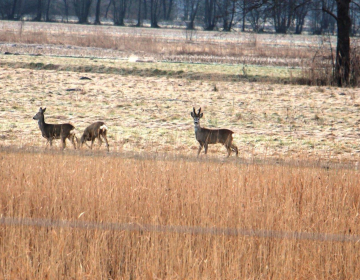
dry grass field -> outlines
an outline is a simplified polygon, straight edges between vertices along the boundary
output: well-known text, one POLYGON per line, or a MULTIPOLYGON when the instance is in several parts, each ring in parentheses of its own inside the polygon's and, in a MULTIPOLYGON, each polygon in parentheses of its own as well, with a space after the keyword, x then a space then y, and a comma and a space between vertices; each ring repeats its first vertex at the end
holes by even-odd
POLYGON ((360 238, 359 214, 360 200, 360 177, 358 171, 342 169, 332 169, 267 165, 241 165, 235 162, 193 161, 176 158, 170 159, 124 158, 101 154, 81 156, 75 154, 10 152, 2 151, 0 155, 2 191, 0 195, 2 217, 45 219, 49 223, 42 226, 15 225, 1 225, 0 230, 0 274, 3 279, 174 279, 355 279, 360 273, 359 242, 353 242, 360 238), (55 224, 58 220, 78 223, 85 222, 128 225, 130 229, 122 228, 88 228, 55 224), (219 229, 224 228, 249 230, 247 234, 233 235, 228 232, 218 234, 209 232, 202 233, 198 228, 219 229), (146 230, 148 225, 169 226, 168 230, 146 230), (282 233, 308 233, 308 235, 282 238, 282 233), (337 236, 356 237, 348 241, 337 236), (133 225, 138 225, 137 230, 130 230, 133 225), (265 236, 271 230, 273 236, 265 236))
POLYGON ((333 279, 356 279, 359 275, 359 241, 360 179, 357 169, 360 156, 359 122, 360 100, 359 89, 294 85, 291 81, 304 75, 301 67, 312 59, 317 44, 316 37, 226 34, 196 31, 190 43, 184 30, 159 30, 54 24, 4 22, 0 26, 0 279, 333 279), (32 119, 40 107, 46 107, 45 120, 49 123, 70 122, 76 126, 78 137, 89 123, 101 120, 107 124, 110 148, 73 150, 71 143, 61 153, 59 140, 52 149, 46 148, 36 121, 32 119), (234 129, 234 141, 239 149, 239 158, 225 159, 226 149, 219 145, 210 145, 208 155, 196 158, 197 144, 190 112, 193 106, 203 108, 202 126, 234 129))

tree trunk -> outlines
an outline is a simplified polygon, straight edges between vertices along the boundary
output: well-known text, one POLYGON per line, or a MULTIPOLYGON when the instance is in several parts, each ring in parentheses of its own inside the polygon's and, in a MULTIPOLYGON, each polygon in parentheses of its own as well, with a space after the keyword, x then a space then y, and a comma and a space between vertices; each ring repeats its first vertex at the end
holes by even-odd
POLYGON ((141 0, 139 0, 138 4, 138 8, 137 21, 136 27, 140 27, 142 25, 141 22, 141 2, 142 4, 141 0))
POLYGON ((79 20, 78 23, 83 24, 88 23, 88 19, 90 8, 92 1, 93 0, 78 0, 74 1, 74 6, 76 14, 79 20))
POLYGON ((242 26, 241 31, 244 32, 245 30, 246 14, 247 13, 246 8, 246 0, 243 0, 242 5, 242 26))
POLYGON ((158 0, 151 0, 150 3, 150 15, 151 27, 154 28, 159 28, 157 16, 158 10, 158 0))
POLYGON ((147 0, 143 0, 144 10, 143 15, 143 19, 147 19, 147 13, 148 15, 147 10, 148 12, 147 4, 147 0))
POLYGON ((37 14, 35 18, 34 17, 34 21, 41 21, 42 15, 42 0, 38 0, 37 3, 37 14))
POLYGON ((216 21, 215 16, 216 15, 215 0, 206 0, 205 3, 205 14, 204 21, 205 25, 204 29, 208 31, 210 31, 214 30, 216 21))
POLYGON ((45 21, 48 22, 50 21, 50 12, 51 0, 48 0, 47 4, 46 13, 46 17, 45 21))
POLYGON ((337 37, 336 62, 335 69, 335 77, 338 87, 349 85, 350 69, 350 40, 351 20, 349 14, 349 8, 351 0, 337 0, 337 24, 338 28, 337 37))
POLYGON ((67 0, 63 0, 64 2, 65 8, 65 12, 66 22, 68 22, 69 9, 67 0))
POLYGON ((101 24, 100 20, 101 4, 101 0, 97 0, 96 7, 95 17, 95 21, 94 24, 99 25, 101 24))
POLYGON ((14 0, 13 3, 11 13, 8 17, 9 20, 13 20, 15 19, 15 15, 17 6, 17 0, 14 0))
POLYGON ((196 14, 197 14, 200 2, 200 0, 195 0, 194 2, 192 1, 190 5, 192 6, 188 9, 190 9, 190 13, 188 13, 188 17, 189 21, 187 22, 186 23, 186 28, 190 30, 194 30, 195 28, 194 22, 195 20, 196 14))
POLYGON ((116 0, 118 1, 113 1, 114 17, 114 24, 118 26, 125 26, 125 19, 127 7, 128 2, 126 1, 128 0, 116 0))
POLYGON ((108 16, 109 10, 112 3, 112 1, 109 1, 108 5, 107 6, 105 14, 105 17, 107 20, 108 16))

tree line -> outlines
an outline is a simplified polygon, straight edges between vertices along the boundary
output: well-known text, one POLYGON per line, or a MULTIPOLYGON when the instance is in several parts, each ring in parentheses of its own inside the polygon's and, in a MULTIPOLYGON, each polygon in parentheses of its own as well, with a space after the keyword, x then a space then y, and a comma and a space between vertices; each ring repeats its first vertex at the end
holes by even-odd
MULTIPOLYGON (((154 28, 159 28, 164 21, 167 25, 179 22, 188 29, 202 28, 209 31, 213 30, 230 31, 236 28, 242 31, 263 32, 273 32, 283 34, 289 33, 300 34, 306 30, 309 34, 333 34, 337 33, 336 16, 339 2, 343 2, 346 0, 0 0, 0 18, 10 20, 56 21, 69 22, 77 22, 83 24, 96 24, 109 23, 120 26, 130 25, 143 26, 145 22, 154 28)), ((350 36, 360 35, 360 4, 355 1, 347 0, 349 4, 349 15, 351 23, 350 30, 350 36)))

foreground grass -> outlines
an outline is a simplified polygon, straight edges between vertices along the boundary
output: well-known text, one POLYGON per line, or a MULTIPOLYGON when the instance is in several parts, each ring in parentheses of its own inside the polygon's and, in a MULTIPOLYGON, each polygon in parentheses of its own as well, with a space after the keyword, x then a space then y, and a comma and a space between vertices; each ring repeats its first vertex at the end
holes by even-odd
MULTIPOLYGON (((129 159, 97 155, 73 155, 65 153, 17 153, 1 151, 0 156, 0 181, 2 188, 0 195, 0 213, 2 217, 25 218, 140 225, 182 226, 189 227, 245 229, 284 232, 296 232, 338 234, 347 236, 360 235, 358 219, 360 205, 359 174, 354 170, 330 169, 259 165, 239 165, 234 162, 193 161, 183 160, 129 159)), ((143 278, 181 279, 185 278, 250 279, 260 277, 281 279, 328 278, 355 279, 359 274, 359 243, 315 240, 252 237, 172 232, 152 232, 135 230, 87 229, 49 226, 41 227, 21 225, 13 226, 0 227, 0 272, 5 279, 22 278, 34 279, 83 277, 116 279, 125 278, 143 278)))

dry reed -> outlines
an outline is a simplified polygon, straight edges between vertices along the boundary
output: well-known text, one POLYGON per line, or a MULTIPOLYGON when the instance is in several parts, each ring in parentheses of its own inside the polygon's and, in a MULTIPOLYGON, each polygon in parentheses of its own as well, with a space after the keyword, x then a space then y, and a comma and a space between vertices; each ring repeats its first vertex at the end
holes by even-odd
MULTIPOLYGON (((34 23, 28 22, 21 24, 5 21, 0 32, 0 41, 7 42, 33 44, 87 47, 118 50, 127 53, 145 54, 155 56, 159 59, 174 60, 179 61, 178 56, 182 56, 180 60, 213 62, 221 60, 226 63, 239 63, 251 63, 257 57, 256 64, 291 66, 298 66, 314 56, 313 42, 302 38, 296 39, 301 41, 294 47, 293 38, 283 39, 275 36, 271 37, 244 33, 230 35, 218 32, 197 32, 196 38, 190 40, 186 39, 186 30, 177 30, 138 28, 123 28, 111 26, 88 26, 72 24, 60 24, 34 23)), ((95 50, 93 55, 98 56, 100 51, 95 50)), ((42 52, 38 48, 37 53, 42 52)))
MULTIPOLYGON (((360 177, 356 170, 311 168, 268 165, 241 165, 233 161, 221 162, 183 160, 129 159, 98 154, 71 154, 54 151, 49 153, 6 152, 2 151, 0 155, 0 202, 1 216, 5 217, 109 223, 120 223, 213 228, 230 228, 284 232, 325 233, 347 235, 359 235, 360 177)), ((360 275, 359 256, 359 243, 330 241, 236 236, 172 232, 152 232, 135 230, 87 229, 60 227, 10 226, 0 227, 0 271, 2 279, 72 279, 77 278, 106 279, 190 279, 305 279, 354 279, 360 275)))

